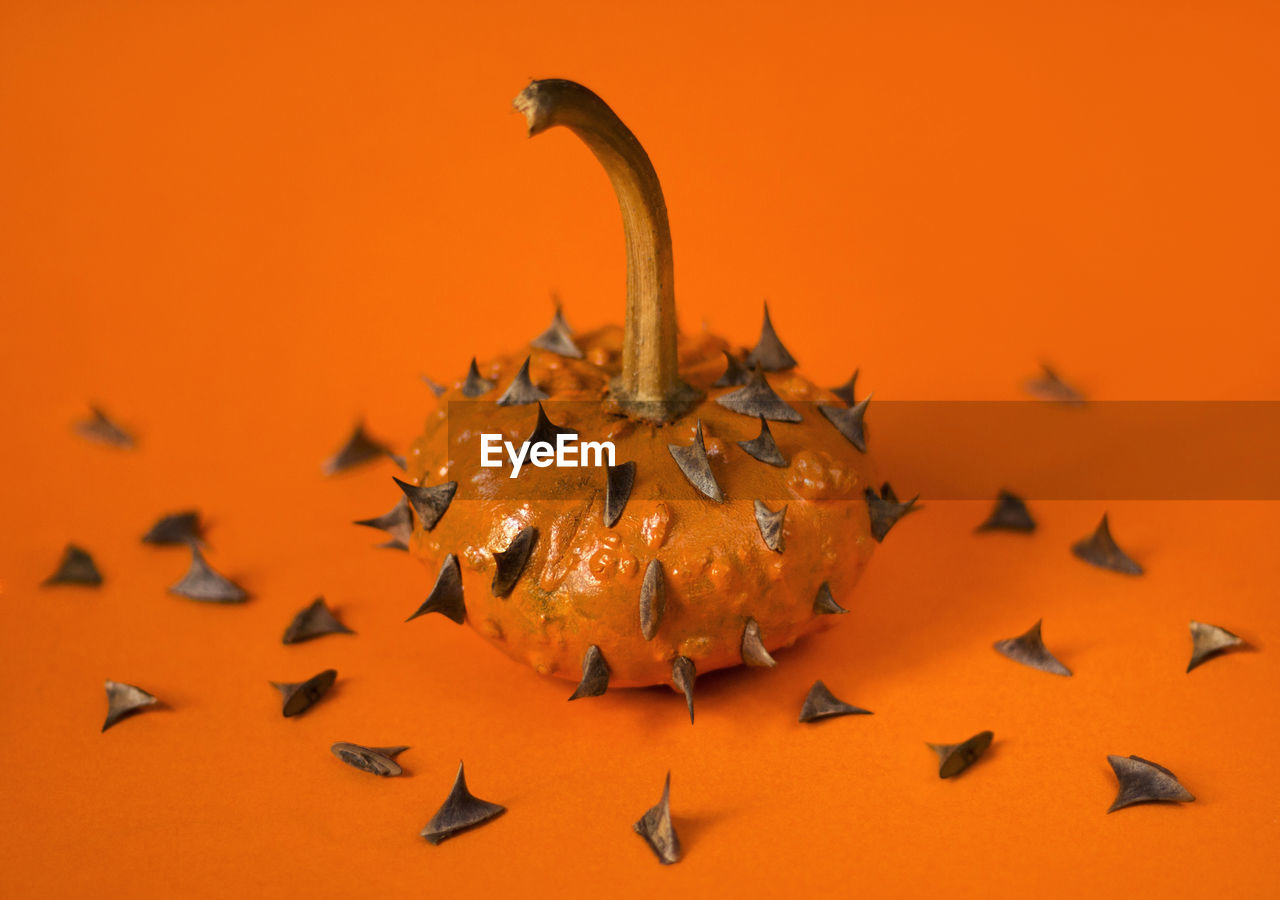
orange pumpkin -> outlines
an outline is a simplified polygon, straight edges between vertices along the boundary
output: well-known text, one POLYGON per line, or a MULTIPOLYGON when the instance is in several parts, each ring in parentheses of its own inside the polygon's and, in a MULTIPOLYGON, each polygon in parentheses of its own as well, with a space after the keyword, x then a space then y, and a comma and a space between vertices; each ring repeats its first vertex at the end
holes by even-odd
POLYGON ((556 124, 570 128, 586 142, 609 173, 622 209, 627 249, 626 325, 574 336, 560 316, 528 347, 478 366, 447 388, 407 458, 408 482, 400 483, 416 515, 410 547, 437 575, 432 592, 418 613, 437 612, 470 625, 504 652, 543 673, 580 681, 575 697, 601 694, 605 687, 671 683, 692 699, 695 674, 742 663, 773 666, 770 652, 834 621, 884 530, 911 505, 875 492, 861 427, 867 400, 854 403, 852 381, 836 394, 801 377, 766 316, 760 343, 748 353, 711 334, 677 335, 667 214, 656 175, 639 142, 599 97, 573 81, 534 81, 516 100, 533 136, 556 124), (509 469, 480 466, 479 431, 498 433, 515 445, 531 439, 553 441, 558 429, 571 429, 583 440, 614 442, 614 467, 523 468, 513 481, 509 469))

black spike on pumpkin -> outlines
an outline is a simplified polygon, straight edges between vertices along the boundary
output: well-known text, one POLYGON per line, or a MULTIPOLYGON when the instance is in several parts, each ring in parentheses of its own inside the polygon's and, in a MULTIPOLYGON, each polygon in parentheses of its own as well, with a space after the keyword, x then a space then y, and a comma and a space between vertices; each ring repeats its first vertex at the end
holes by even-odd
POLYGON ((1074 555, 1088 564, 1104 569, 1130 575, 1142 575, 1144 571, 1142 567, 1128 556, 1116 543, 1110 532, 1108 517, 1105 513, 1100 523, 1092 535, 1077 542, 1071 548, 1074 555))
POLYGON ((839 699, 832 693, 822 680, 816 680, 806 696, 799 715, 799 723, 807 723, 851 715, 872 715, 871 711, 854 706, 839 699))
POLYGON ((136 443, 135 437, 108 417, 100 408, 93 405, 90 409, 90 418, 75 423, 74 428, 76 433, 87 440, 124 449, 133 449, 136 443))
POLYGON ((1193 644, 1192 656, 1185 671, 1189 672, 1211 659, 1231 649, 1246 647, 1246 643, 1242 638, 1222 627, 1191 620, 1190 627, 1193 644))
POLYGON ((108 712, 100 731, 104 732, 123 719, 145 708, 159 705, 158 699, 148 692, 134 685, 108 680, 104 684, 108 701, 108 712))
POLYGON ((388 446, 369 435, 364 426, 364 422, 359 422, 354 428, 347 440, 339 450, 323 464, 324 474, 331 476, 369 462, 382 458, 397 459, 388 446))
POLYGON ((765 303, 762 328, 759 340, 747 357, 746 362, 749 367, 759 366, 766 371, 774 372, 787 370, 795 367, 797 363, 779 339, 772 324, 767 303, 765 303))
POLYGON ((555 447, 559 435, 564 434, 576 437, 578 433, 575 429, 554 424, 547 416, 541 402, 537 402, 537 416, 535 426, 525 443, 536 445, 540 443, 545 443, 555 447))
POLYGON ((504 406, 524 405, 548 399, 549 395, 540 389, 532 382, 529 371, 530 358, 526 357, 517 374, 502 396, 497 400, 497 405, 504 406))
POLYGON ((432 591, 423 603, 406 621, 411 621, 417 617, 431 613, 439 613, 458 624, 463 624, 466 616, 462 582, 459 562, 455 554, 450 553, 442 564, 432 591))
POLYGON ((769 420, 793 423, 802 422, 801 414, 783 400, 768 383, 762 370, 758 365, 750 376, 746 384, 736 390, 716 398, 716 402, 729 410, 752 417, 761 416, 769 420))
POLYGON ((481 377, 475 357, 473 357, 466 377, 460 389, 463 395, 472 399, 479 398, 494 388, 495 381, 481 377))
POLYGON ((748 618, 745 625, 741 641, 741 658, 747 666, 772 668, 777 665, 776 661, 768 652, 762 641, 759 626, 754 618, 748 618))
POLYGON ((479 799, 470 792, 467 786, 463 764, 460 762, 453 786, 447 798, 420 833, 431 844, 436 845, 463 832, 488 822, 505 813, 506 807, 479 799))
POLYGON ((843 384, 830 389, 833 394, 846 403, 847 406, 852 407, 857 404, 856 396, 855 392, 856 384, 859 374, 859 370, 855 369, 851 377, 843 384))
POLYGON ((867 449, 864 422, 867 406, 872 398, 870 394, 861 401, 849 408, 839 407, 823 404, 818 405, 819 412, 860 452, 865 454, 867 449))
POLYGON ((432 530, 448 509, 457 489, 457 483, 452 481, 429 487, 412 485, 393 476, 394 481, 404 494, 423 527, 428 531, 432 530))
POLYGON ((641 633, 646 640, 652 640, 661 625, 666 606, 665 585, 665 572, 659 559, 652 559, 647 565, 640 592, 639 613, 641 633))
POLYGON ((526 525, 511 541, 505 550, 493 552, 495 571, 491 586, 493 596, 501 598, 509 595, 526 567, 538 536, 538 528, 526 525))
POLYGON ((835 601, 828 583, 824 581, 819 588, 813 604, 814 615, 841 614, 847 614, 848 610, 835 601))
POLYGON ((170 593, 197 601, 228 604, 245 602, 248 598, 248 593, 234 582, 214 570, 205 559, 198 546, 191 545, 192 559, 187 573, 176 583, 168 589, 170 593))
POLYGON ((755 500, 754 505, 754 512, 759 531, 766 546, 774 552, 782 553, 784 549, 784 537, 783 528, 787 507, 786 503, 776 512, 771 511, 761 500, 755 500))
POLYGON ((583 353, 572 340, 572 332, 564 318, 561 307, 557 304, 552 321, 546 330, 531 342, 531 346, 573 359, 583 359, 583 353))
POLYGON ((694 692, 696 677, 696 667, 692 659, 682 655, 674 658, 672 666, 672 680, 676 687, 684 693, 689 714, 691 725, 694 721, 694 692))
POLYGON ((443 385, 436 382, 432 379, 425 375, 420 375, 420 379, 431 391, 435 397, 440 397, 446 392, 447 388, 443 385))
POLYGON ((323 597, 317 597, 311 604, 296 614, 284 633, 282 643, 287 645, 299 643, 329 634, 354 634, 354 632, 340 621, 329 608, 323 597))
POLYGON ((332 754, 346 764, 365 772, 382 777, 393 777, 401 775, 403 770, 396 760, 396 756, 410 748, 406 746, 378 747, 367 747, 347 742, 336 742, 331 747, 332 754))
POLYGON ((982 756, 990 746, 994 736, 992 731, 983 731, 959 744, 927 744, 937 754, 939 761, 939 778, 948 778, 961 774, 982 756))
POLYGON ((1196 798, 1182 785, 1171 771, 1160 765, 1132 754, 1126 757, 1109 754, 1107 758, 1118 780, 1118 793, 1106 812, 1110 813, 1135 804, 1155 802, 1193 802, 1196 798))
POLYGON ((1042 364, 1040 375, 1025 382, 1024 387, 1028 393, 1040 399, 1068 405, 1081 405, 1084 401, 1084 395, 1076 388, 1068 383, 1052 368, 1046 364, 1042 364))
MULTIPOLYGON (((864 494, 868 507, 872 536, 878 542, 882 542, 892 527, 913 508, 918 499, 918 495, 903 504, 877 494, 870 488, 865 488, 864 494)), ((892 489, 886 493, 892 495, 892 489)))
POLYGON ((1070 677, 1074 674, 1048 650, 1043 641, 1041 632, 1042 620, 1038 620, 1033 626, 1024 633, 1016 637, 999 641, 993 645, 997 652, 1014 661, 1026 666, 1053 674, 1070 677))
POLYGON ((383 531, 390 536, 391 540, 379 546, 392 549, 407 550, 413 530, 413 514, 407 496, 402 495, 396 505, 388 512, 380 516, 362 520, 356 520, 354 524, 383 531))
POLYGON ((670 865, 680 861, 682 854, 681 845, 670 816, 670 773, 668 771, 660 801, 646 812, 634 825, 634 829, 646 842, 663 865, 670 865))
POLYGON ((738 446, 757 460, 773 466, 783 468, 787 467, 788 462, 781 452, 772 435, 766 419, 762 414, 759 418, 761 425, 761 432, 757 437, 746 441, 738 441, 738 446))
POLYGON ((269 682, 280 692, 282 699, 282 713, 284 717, 293 717, 303 714, 324 696, 335 683, 338 672, 333 669, 327 669, 302 682, 292 683, 269 682))
POLYGON ((142 537, 142 542, 155 545, 176 545, 201 544, 203 540, 203 527, 198 510, 188 510, 181 512, 165 515, 158 519, 142 537))
POLYGON ((986 520, 977 526, 975 530, 979 532, 994 531, 1009 531, 1027 533, 1035 531, 1036 524, 1023 500, 1009 491, 1001 490, 998 494, 994 507, 986 520))
POLYGON ((41 583, 46 586, 65 585, 77 585, 95 587, 102 585, 103 578, 91 554, 86 550, 74 544, 69 544, 65 547, 57 569, 41 583))
POLYGON ((637 464, 633 461, 627 461, 617 465, 607 466, 605 496, 602 514, 605 527, 612 528, 620 518, 624 510, 634 485, 637 464))
POLYGON ((705 448, 701 420, 698 418, 694 439, 688 446, 668 444, 669 452, 690 484, 705 496, 717 502, 724 502, 724 496, 713 474, 705 448))
POLYGON ((598 645, 590 645, 583 657, 582 668, 582 676, 579 684, 574 692, 568 699, 573 700, 603 695, 607 690, 611 671, 598 645))
POLYGON ((722 350, 726 363, 726 368, 724 373, 713 383, 712 387, 733 387, 745 385, 750 377, 750 372, 738 359, 727 350, 722 350))

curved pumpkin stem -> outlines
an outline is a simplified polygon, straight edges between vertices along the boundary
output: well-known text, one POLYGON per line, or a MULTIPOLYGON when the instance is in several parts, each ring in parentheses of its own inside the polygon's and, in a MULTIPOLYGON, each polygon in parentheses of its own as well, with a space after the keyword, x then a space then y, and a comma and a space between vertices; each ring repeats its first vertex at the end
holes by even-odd
POLYGON ((611 387, 611 396, 627 415, 659 423, 674 420, 698 399, 698 393, 680 380, 677 368, 677 327, 674 298, 672 248, 667 212, 658 178, 644 149, 634 135, 597 95, 571 80, 553 79, 532 81, 513 103, 526 117, 530 137, 558 125, 568 127, 589 147, 609 175, 622 212, 627 254, 627 296, 622 371, 611 387))

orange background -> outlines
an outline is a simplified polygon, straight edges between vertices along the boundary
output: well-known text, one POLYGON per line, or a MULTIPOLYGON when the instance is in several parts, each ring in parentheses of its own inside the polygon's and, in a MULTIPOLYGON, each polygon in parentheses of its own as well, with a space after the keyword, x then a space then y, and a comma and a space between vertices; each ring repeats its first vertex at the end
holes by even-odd
POLYGON ((779 668, 700 678, 696 727, 662 688, 566 704, 571 684, 537 677, 440 618, 404 625, 430 580, 408 556, 369 549, 377 534, 348 525, 395 502, 389 463, 326 480, 318 467, 359 416, 403 450, 433 401, 417 377, 456 378, 470 359, 516 348, 547 325, 553 288, 579 330, 622 317, 623 249, 614 198, 590 154, 563 130, 529 142, 509 101, 531 77, 570 76, 600 92, 648 146, 671 208, 681 320, 751 344, 765 296, 786 344, 818 383, 837 384, 857 365, 878 399, 1009 399, 1046 358, 1100 399, 1277 399, 1278 33, 1274 5, 1219 2, 913 5, 509 3, 475 10, 418 3, 9 3, 0 4, 0 395, 3 537, 0 541, 2 876, 10 894, 387 896, 516 893, 975 895, 1268 895, 1280 881, 1276 702, 1280 665, 1268 642, 1280 631, 1275 503, 1109 503, 1116 536, 1150 571, 1137 580, 1086 568, 1066 552, 1103 512, 1102 502, 1031 503, 1042 527, 1033 537, 971 534, 987 504, 939 501, 903 522, 877 552, 841 626, 779 655, 779 668), (211 561, 254 593, 244 607, 209 607, 165 595, 187 566, 183 551, 142 547, 137 538, 159 514, 192 505, 210 518, 211 561), (1139 754, 1173 768, 1199 801, 1104 814, 1116 787, 1105 754, 1139 754), (498 822, 433 848, 416 835, 446 794, 459 757, 477 794, 510 807, 498 822), (658 796, 667 769, 686 860, 664 870, 629 827, 658 796), (1048 644, 1078 674, 1069 681, 1018 667, 989 649, 1043 615, 1048 644), (322 592, 359 634, 284 648, 278 638, 293 613, 322 592), (1258 646, 1184 675, 1190 617, 1231 627, 1258 646), (409 745, 406 778, 378 780, 336 762, 332 741, 409 745), (299 680, 331 665, 342 673, 335 692, 300 720, 283 721, 269 680, 299 680), (924 741, 958 741, 985 727, 998 735, 991 754, 959 780, 940 782, 924 741), (68 540, 90 548, 108 579, 102 590, 38 590, 68 540), (104 677, 141 684, 169 703, 100 734, 104 677), (141 435, 133 454, 84 443, 68 428, 95 401, 141 435), (815 677, 877 715, 800 727, 794 715, 815 677))

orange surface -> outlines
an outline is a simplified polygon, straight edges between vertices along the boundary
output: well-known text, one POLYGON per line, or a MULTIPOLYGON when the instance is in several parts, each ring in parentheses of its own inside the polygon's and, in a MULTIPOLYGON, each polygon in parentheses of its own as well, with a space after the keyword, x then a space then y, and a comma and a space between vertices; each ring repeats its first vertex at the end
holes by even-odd
POLYGON ((1016 399, 1020 380, 1048 358, 1100 399, 1277 399, 1278 32, 1273 5, 1213 2, 819 7, 568 3, 469 10, 407 3, 9 3, 0 6, 0 401, 3 528, 0 753, 4 825, 0 869, 6 895, 256 896, 636 894, 1261 895, 1280 884, 1276 700, 1280 677, 1276 503, 1032 502, 1042 528, 1034 537, 971 535, 987 504, 939 501, 903 522, 877 552, 841 626, 780 654, 777 671, 737 671, 700 680, 696 727, 667 690, 623 692, 568 705, 566 685, 510 663, 471 632, 439 619, 402 624, 428 590, 429 574, 348 524, 395 501, 389 464, 326 480, 318 466, 362 413, 376 433, 406 447, 432 401, 416 376, 455 377, 470 358, 515 348, 545 327, 554 288, 579 329, 622 317, 622 244, 609 186, 585 150, 563 131, 528 142, 509 101, 531 75, 574 77, 602 93, 647 145, 668 194, 682 320, 753 342, 761 297, 807 375, 833 385, 857 365, 878 399, 1016 399), (191 505, 210 517, 211 561, 254 593, 244 607, 207 607, 165 595, 186 567, 182 551, 142 547, 137 538, 158 514, 191 505), (1176 770, 1198 802, 1104 814, 1115 789, 1105 754, 1140 754, 1176 770), (434 848, 416 835, 446 793, 459 757, 477 794, 511 808, 498 822, 434 848), (685 861, 665 870, 630 830, 669 770, 685 861), (1107 507, 1117 536, 1150 571, 1139 580, 1088 569, 1065 551, 1107 507), (1078 673, 1070 681, 1015 667, 988 646, 1044 616, 1048 644, 1078 673), (278 639, 291 614, 322 592, 360 634, 285 648, 278 639), (408 778, 377 780, 339 764, 327 751, 334 740, 407 745, 408 778), (342 673, 335 692, 303 718, 284 722, 267 679, 298 680, 330 665, 342 673), (998 735, 990 756, 955 782, 939 782, 924 741, 956 741, 986 727, 998 735), (1184 674, 1190 617, 1231 627, 1258 646, 1184 674), (100 591, 38 589, 69 539, 95 553, 108 581, 100 591), (100 734, 104 677, 141 684, 169 704, 100 734), (68 428, 94 400, 141 434, 133 454, 84 443, 68 428), (877 715, 802 727, 793 718, 816 677, 877 715))

